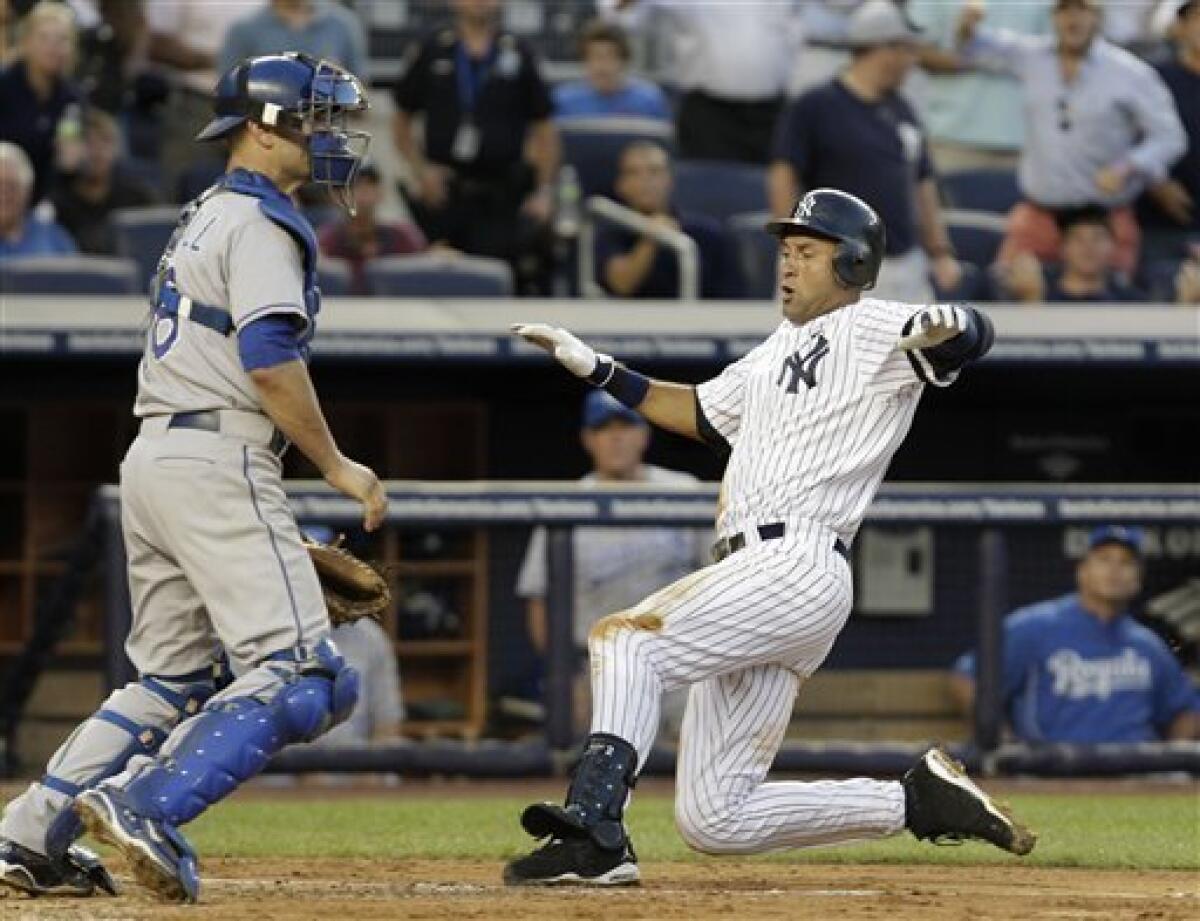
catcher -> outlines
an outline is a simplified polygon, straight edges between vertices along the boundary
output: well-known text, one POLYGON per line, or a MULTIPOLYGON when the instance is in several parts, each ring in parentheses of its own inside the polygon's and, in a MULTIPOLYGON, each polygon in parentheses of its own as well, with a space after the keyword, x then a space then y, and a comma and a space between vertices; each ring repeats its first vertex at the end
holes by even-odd
POLYGON ((115 893, 115 884, 95 855, 73 843, 85 829, 123 852, 137 881, 165 899, 195 901, 199 891, 198 857, 179 829, 255 774, 286 744, 317 738, 349 713, 358 695, 358 678, 329 639, 330 619, 317 568, 351 589, 345 610, 355 617, 387 602, 377 575, 364 572, 336 550, 318 548, 315 568, 282 489, 280 457, 291 442, 313 461, 333 487, 362 504, 364 528, 374 531, 386 517, 386 497, 375 472, 341 454, 326 424, 306 367, 321 297, 316 285, 316 239, 291 196, 306 181, 325 187, 348 208, 348 191, 370 138, 347 127, 347 117, 368 105, 359 79, 334 64, 291 52, 242 61, 222 77, 216 89, 216 117, 198 137, 228 143, 227 173, 185 209, 158 266, 151 324, 139 373, 135 410, 141 429, 120 467, 122 517, 133 618, 125 648, 141 679, 115 691, 53 756, 42 779, 8 805, 0 831, 0 881, 31 893, 115 893), (235 680, 219 691, 213 677, 217 644, 229 655, 235 680))

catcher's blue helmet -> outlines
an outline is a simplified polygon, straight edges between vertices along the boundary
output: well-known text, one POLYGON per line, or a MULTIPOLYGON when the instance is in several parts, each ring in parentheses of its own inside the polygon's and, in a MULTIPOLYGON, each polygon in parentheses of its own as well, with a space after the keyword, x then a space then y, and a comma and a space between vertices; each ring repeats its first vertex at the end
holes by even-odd
POLYGON ((243 59, 220 78, 215 90, 215 117, 195 138, 201 142, 225 137, 248 120, 303 136, 309 148, 312 182, 326 187, 345 207, 350 208, 349 188, 365 155, 371 136, 366 132, 346 128, 348 114, 367 109, 367 97, 359 79, 339 65, 297 51, 243 59))

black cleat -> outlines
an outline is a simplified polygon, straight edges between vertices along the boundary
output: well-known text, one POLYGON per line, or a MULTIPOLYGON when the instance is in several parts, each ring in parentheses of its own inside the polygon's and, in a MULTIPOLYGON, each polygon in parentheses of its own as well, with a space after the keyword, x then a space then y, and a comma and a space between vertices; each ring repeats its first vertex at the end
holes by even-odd
POLYGON ((617 850, 603 849, 589 837, 571 837, 567 838, 554 838, 528 855, 509 862, 503 870, 503 882, 509 886, 542 885, 616 886, 640 884, 640 875, 636 856, 628 840, 617 850))
POLYGON ((919 840, 930 840, 936 843, 956 842, 969 838, 987 841, 1002 849, 1018 855, 1026 855, 1032 851, 1037 839, 1034 833, 1014 820, 1007 810, 995 802, 971 781, 960 764, 935 747, 929 751, 903 777, 906 805, 906 826, 919 840))
POLYGON ((81 846, 71 846, 61 858, 53 859, 28 849, 14 842, 0 838, 0 884, 6 885, 31 895, 66 895, 86 897, 94 895, 98 889, 112 896, 119 894, 115 882, 95 853, 81 846))

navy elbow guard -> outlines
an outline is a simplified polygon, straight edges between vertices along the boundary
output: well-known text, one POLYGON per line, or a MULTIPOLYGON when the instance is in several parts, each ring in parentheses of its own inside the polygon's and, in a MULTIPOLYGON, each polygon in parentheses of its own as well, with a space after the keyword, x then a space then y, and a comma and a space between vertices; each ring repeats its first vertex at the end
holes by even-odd
POLYGON ((994 326, 986 314, 971 306, 961 307, 968 320, 968 326, 964 331, 951 339, 934 347, 922 350, 922 353, 939 378, 944 378, 948 375, 959 370, 967 364, 984 356, 993 346, 995 335, 994 326))

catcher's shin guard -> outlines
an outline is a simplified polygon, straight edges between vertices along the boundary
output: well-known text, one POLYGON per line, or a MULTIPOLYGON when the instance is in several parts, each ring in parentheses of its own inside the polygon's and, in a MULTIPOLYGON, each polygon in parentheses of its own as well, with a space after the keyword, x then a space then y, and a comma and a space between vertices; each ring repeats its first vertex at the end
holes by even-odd
POLYGON ((311 741, 348 716, 358 698, 359 674, 346 664, 332 642, 325 638, 267 702, 255 696, 216 698, 187 725, 177 743, 173 738, 154 762, 136 774, 124 789, 125 797, 136 813, 176 825, 186 823, 233 791, 238 785, 259 773, 276 753, 289 743, 311 741))
POLYGON ((534 837, 574 838, 587 837, 603 850, 623 850, 629 841, 623 822, 623 811, 630 792, 636 782, 637 754, 632 745, 617 736, 595 732, 589 738, 568 793, 565 808, 549 803, 534 804, 526 808, 521 819, 523 828, 534 837))

